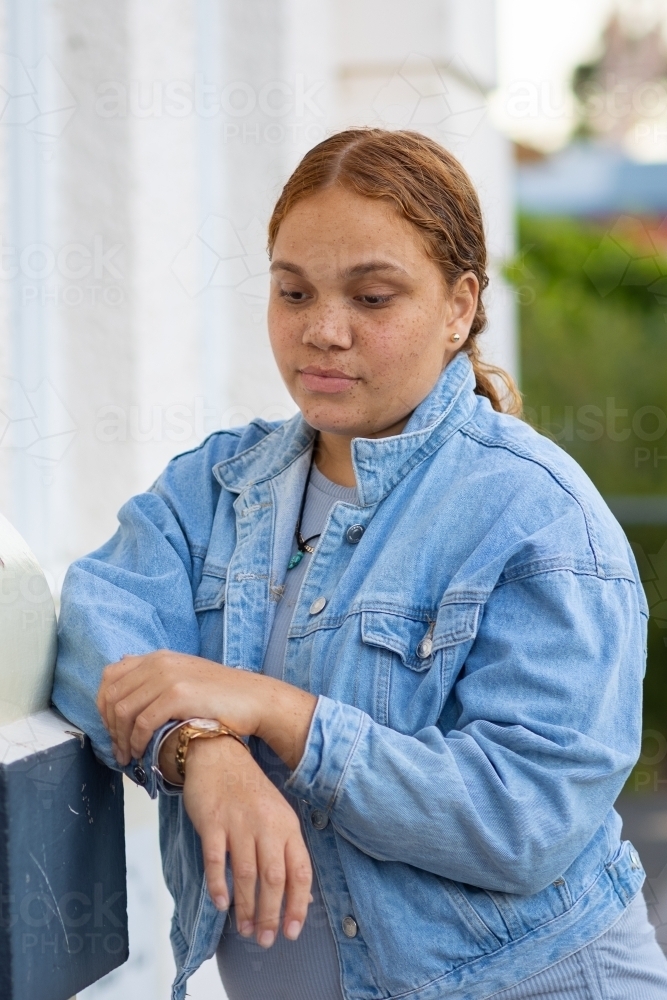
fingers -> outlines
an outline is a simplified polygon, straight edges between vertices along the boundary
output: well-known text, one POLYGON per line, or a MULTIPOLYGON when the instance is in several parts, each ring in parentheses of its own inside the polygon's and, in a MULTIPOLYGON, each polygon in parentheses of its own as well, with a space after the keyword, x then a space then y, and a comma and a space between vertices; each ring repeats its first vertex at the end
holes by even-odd
MULTIPOLYGON (((141 700, 143 704, 138 713, 133 715, 133 725, 130 733, 122 747, 126 749, 130 756, 139 757, 143 754, 154 732, 162 725, 171 719, 186 719, 190 717, 183 700, 176 697, 174 692, 167 692, 157 697, 153 696, 150 691, 146 690, 146 695, 141 700)), ((140 699, 137 695, 136 706, 140 705, 140 699)))
MULTIPOLYGON (((148 731, 148 720, 141 715, 160 700, 157 684, 149 679, 148 682, 139 682, 135 689, 128 692, 122 691, 118 693, 118 700, 109 700, 110 733, 117 750, 117 757, 124 766, 132 757, 131 739, 136 727, 137 731, 136 743, 139 747, 144 740, 139 757, 143 751, 154 729, 148 731)), ((159 717, 159 712, 152 711, 152 717, 159 717)), ((172 716, 168 715, 163 721, 167 721, 172 716)))
POLYGON ((267 843, 264 839, 258 845, 258 865, 260 880, 259 896, 255 921, 256 937, 258 943, 267 948, 273 944, 279 927, 281 906, 286 882, 285 848, 280 840, 273 839, 267 843))
MULTIPOLYGON (((247 879, 247 887, 243 887, 241 902, 238 897, 236 868, 232 851, 238 928, 240 933, 250 935, 254 931, 258 943, 267 948, 273 944, 279 931, 282 902, 285 898, 285 909, 282 923, 283 933, 291 940, 295 940, 301 931, 307 915, 308 906, 311 901, 312 868, 309 855, 299 829, 285 839, 261 837, 256 843, 256 862, 254 868, 249 863, 247 871, 253 875, 247 879), (251 924, 250 905, 254 905, 254 919, 251 924), (258 898, 255 902, 257 880, 259 884, 258 898)), ((246 843, 253 840, 248 836, 246 843)))
POLYGON ((226 835, 224 829, 218 825, 214 825, 205 831, 202 837, 202 848, 207 887, 216 907, 221 910, 226 910, 229 905, 229 901, 226 877, 226 835))
POLYGON ((96 700, 97 706, 105 726, 110 733, 114 747, 114 752, 117 756, 117 739, 116 735, 118 722, 116 714, 116 706, 121 696, 118 684, 122 685, 123 692, 132 690, 139 682, 140 675, 135 671, 140 665, 144 657, 136 656, 127 656, 117 663, 107 665, 103 672, 102 679, 96 700), (128 675, 132 675, 127 680, 128 675))
POLYGON ((229 831, 229 848, 232 868, 237 927, 239 933, 246 937, 251 936, 255 929, 255 899, 257 876, 257 868, 256 845, 255 839, 249 831, 237 827, 229 831))
POLYGON ((283 921, 283 933, 288 939, 293 940, 297 938, 305 921, 309 903, 313 900, 311 889, 313 873, 309 853, 299 832, 288 840, 285 846, 286 878, 286 895, 285 911, 283 921))
POLYGON ((208 889, 215 904, 223 910, 227 903, 225 849, 230 857, 238 932, 247 938, 254 934, 260 946, 271 947, 282 927, 285 937, 294 940, 301 931, 311 901, 312 869, 308 851, 302 837, 298 816, 252 758, 234 740, 195 740, 189 753, 183 794, 185 808, 201 838, 208 889), (284 900, 284 919, 280 920, 284 900))
POLYGON ((141 657, 128 657, 131 667, 123 661, 105 668, 102 684, 98 693, 98 706, 113 743, 116 758, 124 767, 133 756, 141 756, 156 728, 171 718, 187 718, 187 715, 178 714, 178 710, 172 715, 177 703, 184 700, 183 683, 161 675, 157 669, 159 653, 141 657))
POLYGON ((108 664, 103 670, 102 677, 96 700, 97 706, 107 727, 107 706, 108 694, 110 686, 116 683, 137 667, 143 658, 142 656, 133 656, 125 655, 121 660, 115 663, 108 664))

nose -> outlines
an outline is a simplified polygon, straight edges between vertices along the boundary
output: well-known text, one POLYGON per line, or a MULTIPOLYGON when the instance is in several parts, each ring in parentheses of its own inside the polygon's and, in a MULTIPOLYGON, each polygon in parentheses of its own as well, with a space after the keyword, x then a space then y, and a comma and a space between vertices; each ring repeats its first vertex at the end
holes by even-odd
POLYGON ((325 351, 333 348, 348 349, 352 346, 353 338, 349 315, 343 305, 331 301, 316 304, 309 312, 307 324, 303 334, 302 342, 316 347, 325 351))

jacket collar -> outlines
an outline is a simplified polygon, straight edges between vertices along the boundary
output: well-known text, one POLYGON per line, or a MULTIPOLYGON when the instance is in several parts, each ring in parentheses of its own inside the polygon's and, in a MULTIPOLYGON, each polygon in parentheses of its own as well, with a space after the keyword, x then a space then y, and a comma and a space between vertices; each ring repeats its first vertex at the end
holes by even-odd
MULTIPOLYGON (((475 407, 475 377, 469 357, 461 351, 443 371, 431 392, 414 411, 401 434, 377 439, 355 438, 352 442, 352 458, 357 481, 360 506, 370 506, 382 500, 414 467, 427 458, 470 418, 475 407)), ((316 433, 299 412, 248 449, 215 465, 212 471, 218 482, 232 492, 240 492, 249 486, 274 478, 311 448, 316 433)))

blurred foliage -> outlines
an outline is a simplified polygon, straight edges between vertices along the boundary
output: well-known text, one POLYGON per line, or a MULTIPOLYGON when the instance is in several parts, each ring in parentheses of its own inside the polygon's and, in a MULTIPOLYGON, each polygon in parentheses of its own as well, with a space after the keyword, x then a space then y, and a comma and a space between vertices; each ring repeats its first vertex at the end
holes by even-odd
POLYGON ((667 745, 667 657, 667 525, 653 526, 630 525, 625 529, 637 561, 648 602, 650 614, 648 633, 648 657, 650 666, 648 670, 644 688, 645 703, 644 708, 644 727, 653 730, 659 730, 664 733, 667 745))
POLYGON ((646 675, 644 684, 643 723, 644 739, 641 756, 626 785, 627 790, 653 792, 667 789, 667 630, 664 610, 667 603, 667 525, 655 526, 627 526, 625 530, 636 556, 644 584, 651 614, 648 627, 648 654, 646 675))
POLYGON ((608 227, 561 217, 525 217, 520 220, 520 252, 504 271, 515 288, 520 308, 521 348, 521 378, 527 420, 559 443, 581 464, 604 495, 667 493, 667 256, 657 253, 644 227, 634 219, 622 219, 608 227))
MULTIPOLYGON (((667 256, 657 249, 645 222, 625 217, 605 225, 567 218, 530 216, 519 219, 520 251, 505 269, 519 303, 521 347, 521 380, 527 421, 559 443, 584 468, 604 496, 667 494, 667 256)), ((648 664, 644 690, 644 723, 648 746, 627 785, 632 789, 667 788, 667 633, 665 608, 667 604, 667 526, 625 526, 638 561, 651 612, 648 640, 648 664)))

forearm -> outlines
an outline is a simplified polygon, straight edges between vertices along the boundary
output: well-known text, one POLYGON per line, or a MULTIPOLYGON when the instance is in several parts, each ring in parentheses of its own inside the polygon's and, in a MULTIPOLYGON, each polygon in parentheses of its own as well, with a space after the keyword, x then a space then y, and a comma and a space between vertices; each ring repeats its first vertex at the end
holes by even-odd
MULTIPOLYGON (((260 705, 258 726, 254 734, 268 744, 283 760, 291 770, 295 768, 303 755, 310 725, 317 700, 314 695, 279 680, 258 675, 255 682, 260 705)), ((174 729, 164 740, 160 749, 158 767, 169 784, 180 785, 184 782, 177 769, 175 756, 179 738, 179 729, 174 729)), ((194 741, 188 749, 188 755, 198 741, 194 741)), ((226 736, 219 738, 228 742, 235 742, 226 736)))
POLYGON ((311 722, 317 702, 317 696, 279 680, 258 675, 258 679, 266 682, 262 698, 262 707, 259 725, 255 734, 270 746, 291 770, 295 769, 303 755, 311 722))
POLYGON ((485 723, 472 726, 468 732, 454 731, 446 736, 434 725, 410 736, 379 725, 358 708, 322 697, 313 721, 305 755, 286 785, 286 789, 328 812, 338 832, 365 853, 382 861, 400 861, 451 879, 501 891, 524 893, 536 892, 569 866, 607 814, 627 774, 628 760, 576 733, 561 732, 563 747, 517 727, 505 735, 505 744, 491 742, 485 723))

